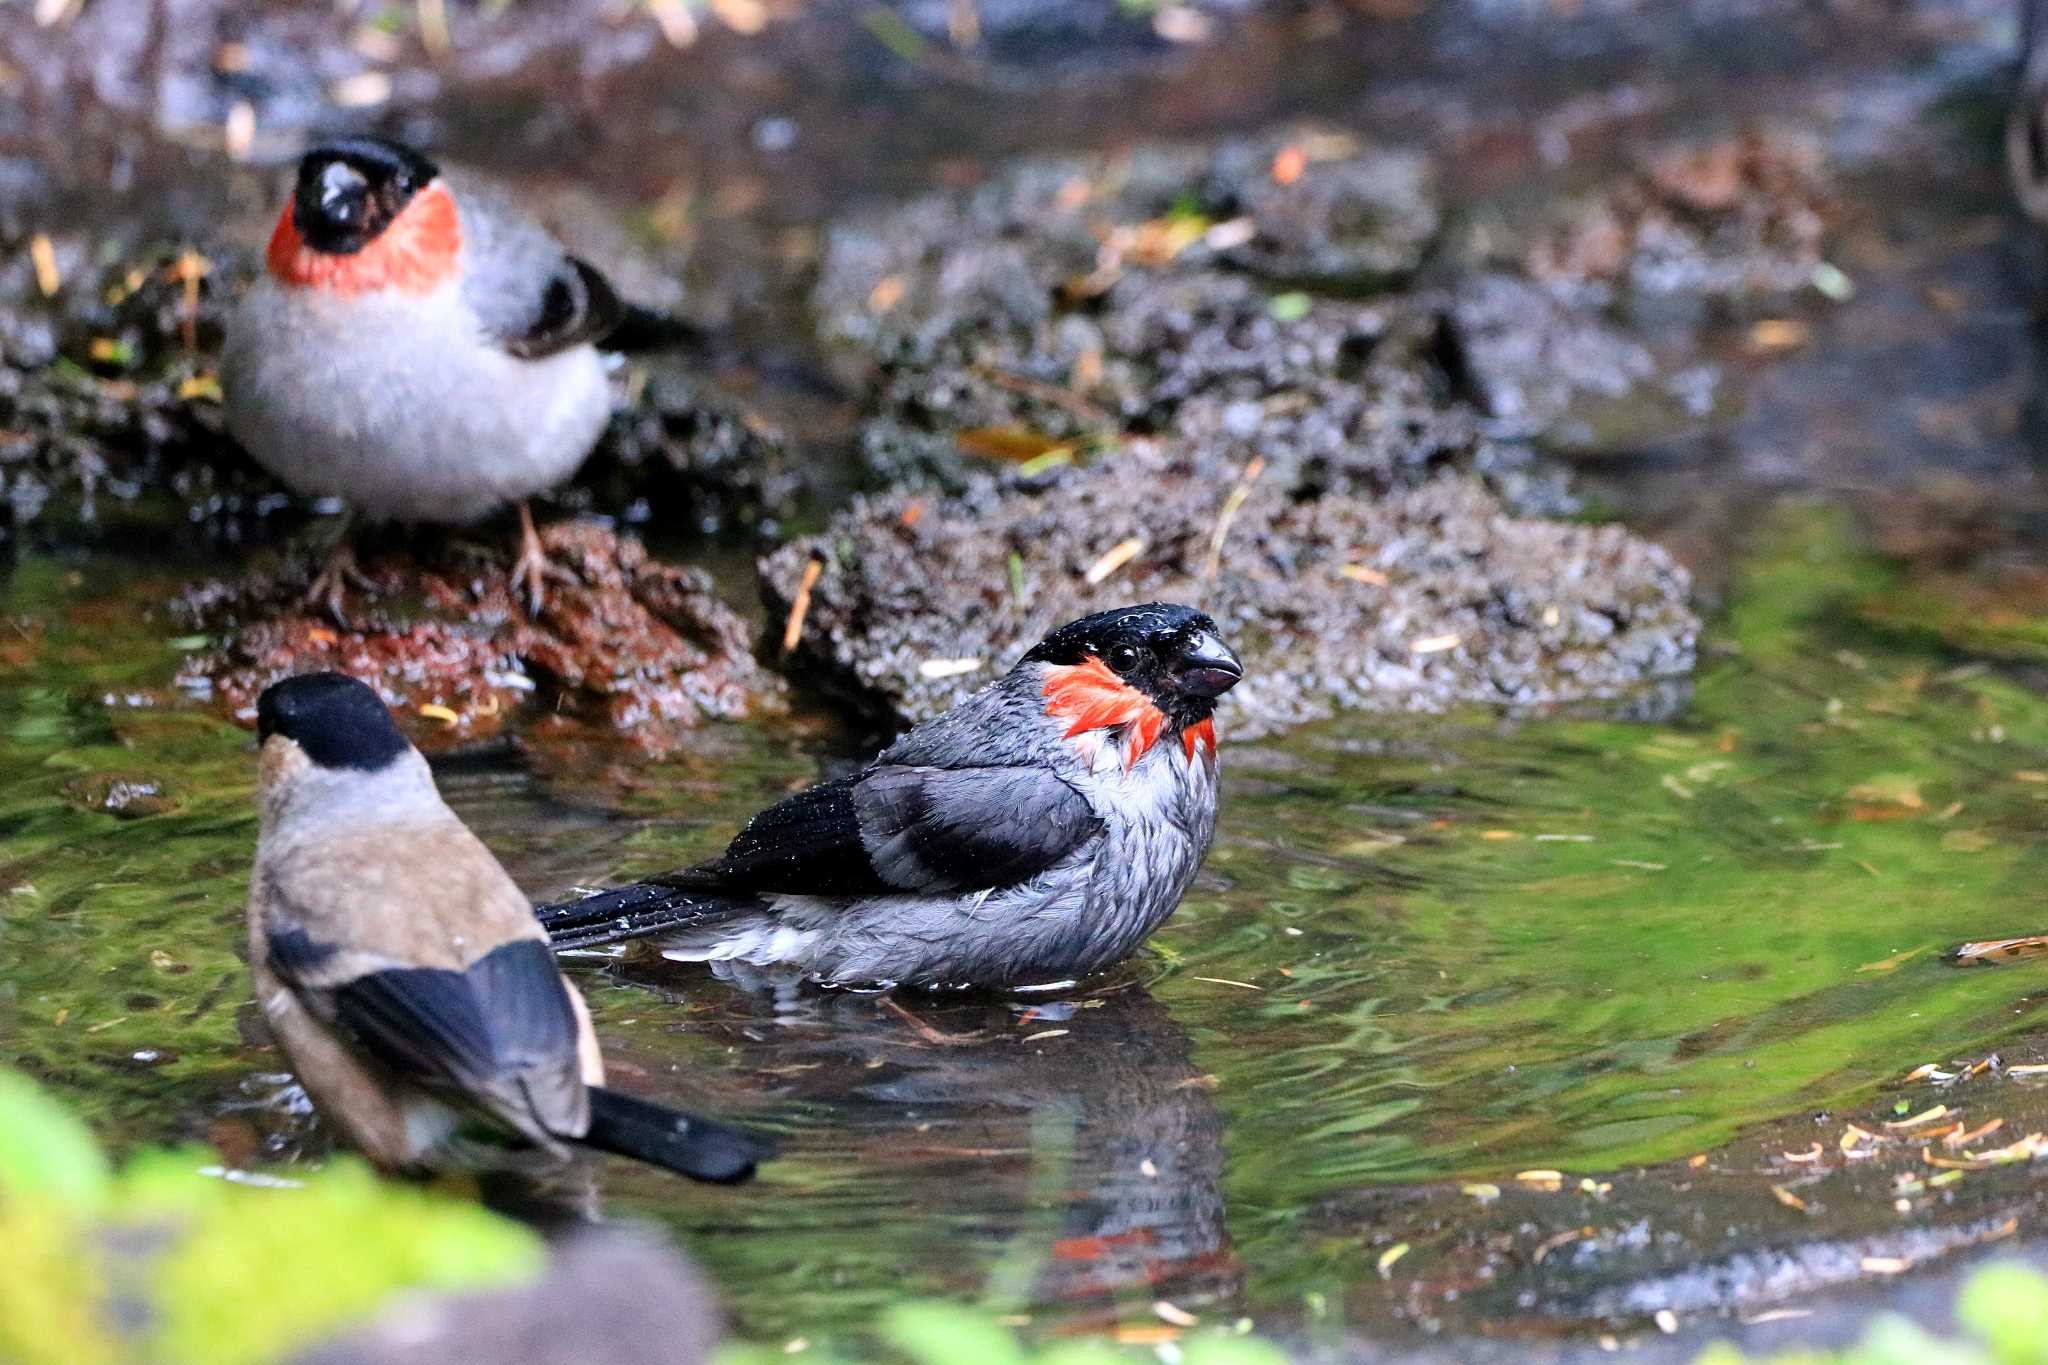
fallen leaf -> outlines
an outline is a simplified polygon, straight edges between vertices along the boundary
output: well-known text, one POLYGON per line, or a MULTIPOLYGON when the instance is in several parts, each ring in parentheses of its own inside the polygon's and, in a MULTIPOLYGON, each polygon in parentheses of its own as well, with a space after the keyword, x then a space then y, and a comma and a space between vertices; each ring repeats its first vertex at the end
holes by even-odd
POLYGON ((1811 328, 1801 321, 1789 319, 1766 319, 1755 323, 1750 329, 1747 340, 1750 350, 1761 352, 1780 352, 1798 348, 1810 340, 1811 328))
POLYGON ((1959 946, 1951 955, 1951 960, 1962 966, 1996 965, 2016 961, 2029 960, 2048 956, 2048 936, 2027 936, 2018 938, 1967 942, 1959 946))
POLYGON ((1917 1114, 1894 1121, 1886 1121, 1884 1125, 1888 1130, 1901 1131, 1920 1127, 1944 1116, 1949 1112, 1945 1104, 1938 1104, 1917 1114))
POLYGON ((1064 442, 1022 427, 1002 426, 969 428, 955 433, 955 444, 965 453, 1020 463, 1039 457, 1051 451, 1066 448, 1064 442))

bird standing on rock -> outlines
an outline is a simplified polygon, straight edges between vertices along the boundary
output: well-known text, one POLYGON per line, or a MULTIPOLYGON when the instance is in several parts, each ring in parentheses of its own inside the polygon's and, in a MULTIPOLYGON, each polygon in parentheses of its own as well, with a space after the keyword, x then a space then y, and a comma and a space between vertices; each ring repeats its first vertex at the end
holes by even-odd
POLYGON ((529 903, 490 854, 441 800, 426 764, 369 686, 337 673, 290 677, 260 697, 259 833, 248 908, 250 966, 264 1018, 319 1112, 378 1166, 393 1171, 464 1167, 538 1172, 566 1163, 573 1147, 627 1155, 705 1182, 729 1183, 749 1176, 766 1147, 746 1133, 604 1089, 604 1067, 584 1002, 562 975, 529 903))
MULTIPOLYGON (((351 513, 367 519, 464 524, 516 503, 523 533, 514 572, 537 613, 549 567, 525 500, 570 477, 588 455, 608 422, 612 400, 598 348, 635 349, 681 338, 687 330, 673 320, 623 303, 602 275, 487 187, 444 172, 420 153, 396 142, 357 136, 325 143, 307 152, 268 246, 265 272, 242 297, 227 326, 221 376, 229 429, 257 461, 300 495, 340 497, 351 513)), ((338 617, 345 584, 360 582, 346 530, 307 595, 338 617)))
POLYGON ((756 815, 716 862, 540 911, 558 949, 652 936, 673 959, 790 966, 821 982, 950 988, 1050 986, 1108 967, 1128 955, 1175 910, 1211 845, 1216 817, 1217 756, 1212 714, 1218 698, 1242 678, 1242 667, 1208 616, 1184 606, 1158 603, 1103 611, 1060 627, 1031 649, 1009 673, 947 712, 910 730, 856 775, 814 786, 756 815))

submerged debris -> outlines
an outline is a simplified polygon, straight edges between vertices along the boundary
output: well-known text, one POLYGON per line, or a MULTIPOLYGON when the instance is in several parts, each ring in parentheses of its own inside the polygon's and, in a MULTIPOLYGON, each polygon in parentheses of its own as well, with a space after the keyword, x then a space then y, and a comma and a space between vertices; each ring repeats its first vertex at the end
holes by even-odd
POLYGON ((868 709, 897 722, 927 718, 986 682, 1055 624, 1116 602, 1180 599, 1211 611, 1247 662, 1247 679, 1232 692, 1230 723, 1235 734, 1261 734, 1331 714, 1336 707, 1439 708, 1462 702, 1538 703, 1615 694, 1691 667, 1698 622, 1687 605, 1688 577, 1665 552, 1618 529, 1517 520, 1473 481, 1449 475, 1375 501, 1342 493, 1304 498, 1277 480, 1260 480, 1244 492, 1149 444, 1135 444, 1096 468, 1070 472, 1041 490, 986 478, 955 500, 904 494, 858 502, 823 534, 785 547, 763 562, 764 589, 780 619, 814 559, 821 561, 796 651, 803 665, 868 709), (1204 575, 1222 507, 1238 500, 1212 582, 1204 575), (1131 541, 1139 542, 1104 573, 1090 574, 1131 541))
POLYGON ((181 808, 183 801, 175 786, 164 779, 144 774, 120 773, 99 773, 69 781, 64 788, 65 799, 75 809, 91 813, 109 814, 121 819, 135 819, 173 813, 181 808))
POLYGON ((539 619, 528 617, 502 560, 421 562, 397 553, 364 566, 374 590, 348 594, 348 628, 313 613, 300 599, 306 575, 289 571, 240 585, 215 584, 193 590, 177 605, 195 628, 217 637, 215 647, 186 661, 178 682, 246 719, 263 687, 291 673, 329 667, 368 680, 390 703, 419 718, 415 733, 469 739, 494 734, 523 702, 540 692, 557 713, 615 728, 655 751, 707 718, 733 718, 781 708, 783 685, 754 662, 749 624, 714 595, 707 574, 654 561, 640 543, 589 521, 544 527, 541 540, 567 579, 551 585, 539 619))

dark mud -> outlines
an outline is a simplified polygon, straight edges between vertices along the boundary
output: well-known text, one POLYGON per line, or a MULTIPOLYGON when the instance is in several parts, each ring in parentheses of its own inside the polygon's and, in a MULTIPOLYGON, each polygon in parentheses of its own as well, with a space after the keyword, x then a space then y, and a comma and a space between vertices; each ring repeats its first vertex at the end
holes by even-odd
POLYGON ((780 713, 783 685, 754 662, 751 625, 718 598, 705 572, 654 561, 641 544, 586 520, 545 527, 542 542, 567 578, 550 584, 540 616, 530 615, 508 573, 508 555, 453 546, 437 561, 394 552, 363 566, 372 587, 347 594, 344 627, 302 601, 310 565, 289 566, 274 576, 194 589, 176 605, 190 628, 215 637, 213 648, 188 660, 176 685, 246 722, 263 687, 291 673, 329 667, 362 678, 413 720, 412 728, 429 749, 492 736, 530 704, 544 711, 546 727, 570 738, 579 724, 620 733, 656 753, 705 720, 780 713))

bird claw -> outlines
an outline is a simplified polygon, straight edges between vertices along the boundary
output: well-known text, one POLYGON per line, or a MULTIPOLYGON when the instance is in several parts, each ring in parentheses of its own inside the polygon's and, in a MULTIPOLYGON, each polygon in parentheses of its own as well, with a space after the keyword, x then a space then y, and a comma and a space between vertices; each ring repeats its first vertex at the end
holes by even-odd
POLYGON ((551 578, 560 582, 574 582, 575 575, 551 559, 542 543, 528 507, 522 503, 519 509, 521 531, 518 554, 511 568, 511 580, 516 594, 523 587, 530 617, 538 619, 545 602, 545 583, 551 578))
POLYGON ((345 628, 350 624, 344 606, 345 593, 350 586, 364 592, 374 591, 375 584, 360 570, 352 545, 345 537, 333 547, 321 569, 308 585, 302 599, 306 606, 322 608, 339 625, 345 628))

